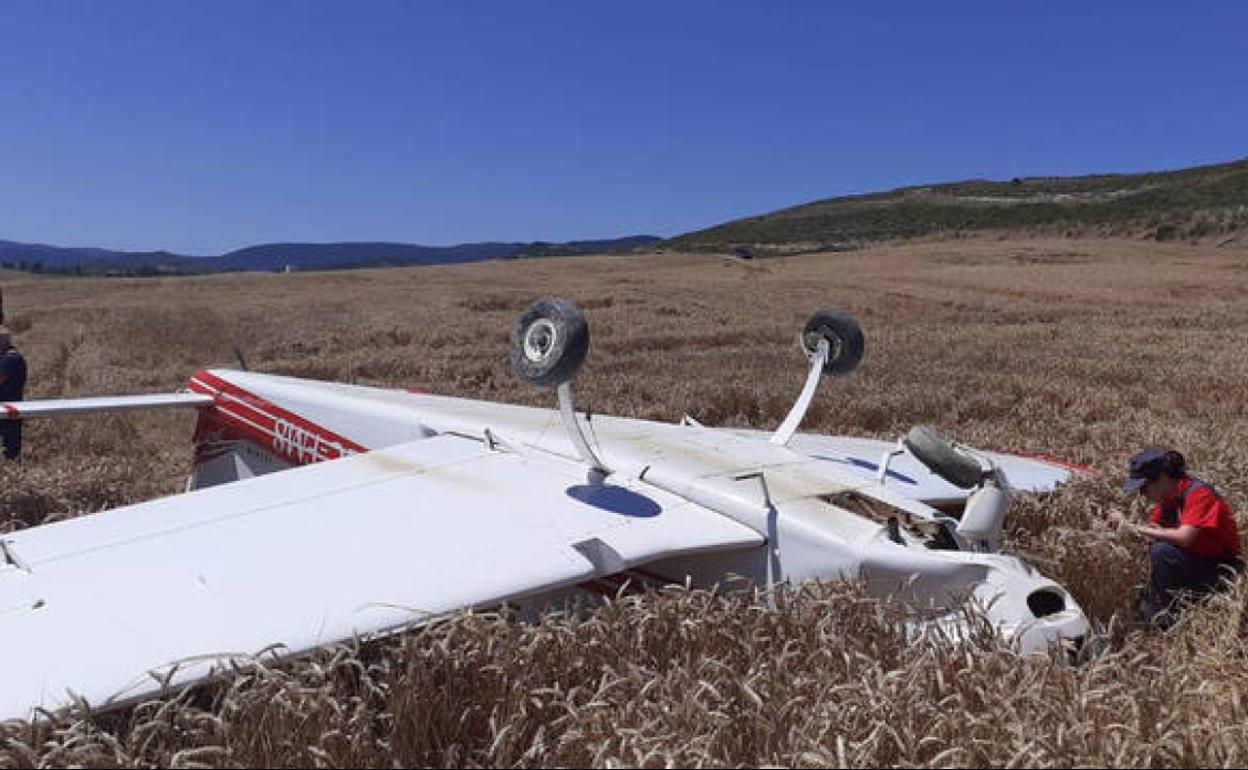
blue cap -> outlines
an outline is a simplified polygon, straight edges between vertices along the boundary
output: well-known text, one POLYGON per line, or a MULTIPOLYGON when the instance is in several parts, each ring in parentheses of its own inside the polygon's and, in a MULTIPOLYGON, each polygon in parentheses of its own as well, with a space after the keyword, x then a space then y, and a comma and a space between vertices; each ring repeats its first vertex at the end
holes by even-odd
POLYGON ((1129 494, 1139 491, 1145 484, 1160 477, 1168 467, 1167 452, 1157 448, 1147 448, 1133 455, 1128 462, 1128 477, 1123 485, 1123 494, 1129 494))

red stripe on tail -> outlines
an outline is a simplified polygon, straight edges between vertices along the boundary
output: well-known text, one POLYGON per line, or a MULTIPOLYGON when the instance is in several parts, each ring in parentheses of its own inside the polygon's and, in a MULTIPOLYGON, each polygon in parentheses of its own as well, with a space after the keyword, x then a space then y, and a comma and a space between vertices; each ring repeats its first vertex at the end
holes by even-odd
POLYGON ((246 440, 275 453, 279 457, 295 465, 302 465, 367 451, 365 447, 217 376, 202 370, 194 375, 187 387, 192 391, 214 397, 213 407, 201 410, 195 438, 197 447, 203 446, 206 450, 202 454, 206 459, 213 454, 207 445, 224 440, 246 440))

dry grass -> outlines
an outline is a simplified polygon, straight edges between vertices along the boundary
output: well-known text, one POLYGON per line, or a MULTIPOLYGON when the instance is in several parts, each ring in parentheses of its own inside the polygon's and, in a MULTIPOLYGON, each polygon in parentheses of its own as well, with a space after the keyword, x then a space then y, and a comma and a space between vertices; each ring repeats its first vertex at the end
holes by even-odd
MULTIPOLYGON (((1245 719, 1247 586, 1194 610, 1167 635, 1128 631, 1118 620, 1145 573, 1141 546, 1100 528, 1097 514, 1118 502, 1114 484, 1125 457, 1143 444, 1173 445, 1243 513, 1248 505, 1248 252, 1152 242, 979 239, 774 260, 763 267, 704 256, 641 256, 354 272, 142 280, 34 280, 5 283, 6 312, 31 365, 30 398, 174 389, 201 365, 233 365, 236 344, 258 370, 533 404, 548 403, 548 395, 523 388, 506 370, 506 333, 517 310, 538 294, 565 295, 587 308, 595 344, 578 386, 580 403, 597 411, 675 421, 686 412, 710 424, 772 427, 782 418, 804 377, 794 332, 814 308, 831 304, 858 315, 868 335, 868 357, 858 373, 824 388, 805 429, 893 437, 917 422, 933 423, 970 444, 1057 455, 1090 465, 1099 473, 1046 498, 1024 501, 1010 523, 1009 542, 1070 588, 1105 633, 1107 654, 1078 668, 1017 659, 984 637, 967 649, 907 643, 895 611, 864 599, 850 587, 813 590, 773 608, 750 597, 679 591, 627 597, 593 611, 523 624, 489 615, 467 615, 405 637, 239 676, 118 715, 4 727, 0 765, 362 766, 373 765, 1243 765, 1248 753, 1245 719)), ((190 416, 161 414, 29 424, 25 463, 0 468, 0 504, 12 528, 179 491, 190 462, 190 416)))

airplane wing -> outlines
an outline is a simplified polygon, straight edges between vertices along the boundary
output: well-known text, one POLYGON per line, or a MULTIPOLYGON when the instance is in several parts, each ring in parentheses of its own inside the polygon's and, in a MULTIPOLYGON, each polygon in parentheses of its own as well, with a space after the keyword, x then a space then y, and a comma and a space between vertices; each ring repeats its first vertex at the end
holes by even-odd
POLYGON ((323 644, 394 630, 459 608, 486 605, 575 584, 660 558, 761 545, 762 537, 749 528, 653 488, 588 484, 583 467, 537 453, 507 451, 492 439, 445 435, 3 535, 0 550, 0 718, 30 718, 35 707, 52 709, 71 703, 71 691, 95 707, 138 699, 206 676, 212 667, 247 658, 277 644, 283 654, 297 654, 323 644))
MULTIPOLYGON (((884 454, 896 449, 896 442, 860 438, 798 434, 790 445, 794 450, 818 459, 839 463, 866 476, 876 477, 884 454)), ((884 485, 930 505, 951 504, 966 500, 970 490, 960 488, 937 476, 907 450, 891 459, 884 485)), ((1012 488, 1024 492, 1049 492, 1086 469, 1052 460, 995 452, 975 450, 979 454, 991 459, 994 464, 1003 470, 1012 488)))
MULTIPOLYGON (((896 442, 857 437, 796 433, 790 441, 789 448, 816 459, 837 464, 868 479, 877 477, 881 462, 885 454, 897 448, 896 442)), ((965 501, 970 490, 960 488, 937 476, 907 450, 890 460, 884 486, 930 505, 940 506, 965 501)), ((1050 491, 1089 469, 1046 457, 1031 457, 990 451, 974 450, 978 454, 986 457, 1003 470, 1013 490, 1027 492, 1050 491)), ((769 434, 758 431, 728 429, 735 434, 764 438, 769 434)))
POLYGON ((23 419, 88 413, 181 408, 197 408, 212 405, 214 400, 211 396, 195 393, 171 393, 165 394, 73 398, 67 399, 48 399, 13 402, 0 402, 0 419, 23 419))

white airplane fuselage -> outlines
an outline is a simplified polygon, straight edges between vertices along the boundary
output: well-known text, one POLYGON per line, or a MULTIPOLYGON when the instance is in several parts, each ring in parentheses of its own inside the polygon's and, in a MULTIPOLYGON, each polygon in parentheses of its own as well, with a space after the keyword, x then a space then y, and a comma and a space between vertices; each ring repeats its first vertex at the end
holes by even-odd
MULTIPOLYGON (((643 490, 662 490, 749 527, 763 536, 765 545, 653 562, 641 573, 652 579, 710 586, 736 574, 760 586, 811 579, 862 579, 870 592, 945 608, 973 596, 1003 634, 1026 651, 1042 650, 1055 641, 1081 639, 1089 627, 1081 609, 1065 590, 1011 555, 971 551, 951 536, 932 537, 950 521, 916 497, 918 492, 945 484, 912 462, 879 478, 870 460, 892 445, 871 440, 797 436, 790 447, 771 443, 759 434, 597 415, 590 421, 578 418, 610 474, 604 478, 586 470, 586 484, 569 486, 567 494, 595 500, 622 517, 656 515, 643 490)), ((206 370, 193 376, 187 389, 213 397, 213 405, 200 410, 191 488, 206 487, 449 433, 477 439, 501 451, 523 453, 531 462, 577 469, 585 464, 554 410, 226 370, 206 370)))

